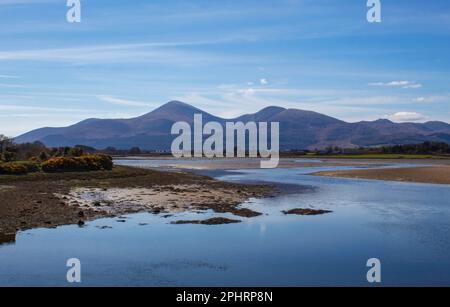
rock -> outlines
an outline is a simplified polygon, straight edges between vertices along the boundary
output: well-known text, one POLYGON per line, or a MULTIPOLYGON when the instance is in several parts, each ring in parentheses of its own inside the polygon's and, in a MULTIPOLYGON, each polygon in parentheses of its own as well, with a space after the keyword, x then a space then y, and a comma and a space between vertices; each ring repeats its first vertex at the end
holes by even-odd
POLYGON ((217 218, 212 218, 205 220, 181 220, 170 223, 173 224, 195 224, 212 225, 229 224, 234 223, 238 223, 242 222, 240 220, 236 220, 220 217, 215 217, 217 218))
POLYGON ((83 227, 85 224, 85 222, 81 220, 79 220, 77 224, 78 224, 79 227, 83 227))
POLYGON ((151 212, 151 213, 156 214, 160 214, 162 210, 161 208, 156 207, 152 209, 151 212))
POLYGON ((262 213, 251 210, 247 208, 240 208, 232 211, 233 214, 238 216, 245 217, 254 217, 262 215, 262 213))
POLYGON ((292 214, 301 215, 320 215, 328 213, 330 213, 333 211, 324 210, 308 209, 300 208, 296 208, 286 211, 281 211, 285 214, 288 215, 292 214))
POLYGON ((79 211, 78 214, 79 217, 85 217, 85 215, 83 211, 79 211))
POLYGON ((104 230, 105 229, 112 229, 112 227, 110 226, 96 226, 96 228, 104 230))

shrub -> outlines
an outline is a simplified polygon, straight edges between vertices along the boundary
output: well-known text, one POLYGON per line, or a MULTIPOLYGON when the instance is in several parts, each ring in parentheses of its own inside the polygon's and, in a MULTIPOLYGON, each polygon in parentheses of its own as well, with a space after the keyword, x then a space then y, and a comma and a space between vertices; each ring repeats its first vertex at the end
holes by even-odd
POLYGON ((25 161, 21 162, 15 162, 22 165, 26 167, 28 173, 35 172, 37 172, 41 171, 41 168, 39 163, 32 161, 25 161))
POLYGON ((13 175, 21 175, 32 172, 36 172, 40 171, 40 168, 38 164, 34 162, 29 161, 25 161, 23 163, 22 161, 18 162, 0 163, 0 174, 13 175))
POLYGON ((44 161, 46 161, 48 158, 48 154, 44 151, 42 151, 39 155, 39 160, 44 161))
POLYGON ((52 158, 42 163, 42 170, 46 172, 65 172, 86 171, 107 170, 111 170, 113 166, 112 158, 107 155, 95 154, 93 155, 86 155, 78 157, 62 157, 52 158))

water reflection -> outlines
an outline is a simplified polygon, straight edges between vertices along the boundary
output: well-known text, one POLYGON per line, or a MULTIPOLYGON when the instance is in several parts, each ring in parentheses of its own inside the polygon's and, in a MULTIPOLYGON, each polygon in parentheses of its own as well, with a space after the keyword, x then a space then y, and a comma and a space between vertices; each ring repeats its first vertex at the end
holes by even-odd
POLYGON ((1 233, 0 231, 0 245, 7 245, 14 244, 16 240, 16 233, 1 233))
MULTIPOLYGON (((37 229, 18 234, 16 245, 0 246, 0 285, 65 285, 66 260, 73 257, 80 258, 83 266, 83 285, 208 286, 300 286, 367 285, 367 258, 379 258, 382 262, 383 285, 450 285, 450 202, 450 186, 319 177, 307 174, 311 172, 337 168, 317 167, 263 170, 258 169, 216 173, 222 180, 244 182, 275 182, 285 188, 283 195, 265 199, 253 199, 242 205, 264 214, 253 218, 240 218, 243 223, 226 225, 171 225, 175 220, 205 219, 218 215, 210 211, 199 213, 181 213, 165 218, 146 213, 129 215, 124 223, 118 223, 116 219, 103 219, 87 223, 86 227, 65 226, 54 229, 37 229), (332 210, 330 214, 319 216, 288 216, 281 212, 294 208, 310 208, 332 210)), ((237 218, 229 214, 220 214, 224 217, 237 218)))

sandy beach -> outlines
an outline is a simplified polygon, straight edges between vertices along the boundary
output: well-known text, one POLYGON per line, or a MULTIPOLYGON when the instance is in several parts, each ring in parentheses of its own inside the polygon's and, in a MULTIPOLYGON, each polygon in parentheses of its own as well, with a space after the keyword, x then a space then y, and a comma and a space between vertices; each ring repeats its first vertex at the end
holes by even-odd
POLYGON ((315 175, 326 176, 351 178, 395 181, 423 183, 444 184, 450 184, 450 166, 446 165, 435 165, 437 166, 419 167, 414 167, 383 169, 346 170, 340 171, 327 171, 314 173, 315 175))

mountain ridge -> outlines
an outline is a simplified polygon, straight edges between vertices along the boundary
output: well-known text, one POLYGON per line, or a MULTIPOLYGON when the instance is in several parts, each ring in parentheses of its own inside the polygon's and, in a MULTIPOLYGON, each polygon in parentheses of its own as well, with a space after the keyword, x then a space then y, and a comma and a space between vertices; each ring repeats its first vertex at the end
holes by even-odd
POLYGON ((170 133, 173 123, 184 120, 192 125, 194 114, 202 114, 204 123, 210 121, 216 121, 223 124, 227 121, 255 121, 280 122, 280 146, 281 150, 298 149, 312 149, 330 146, 351 147, 389 145, 435 141, 450 142, 450 124, 444 122, 434 121, 423 123, 395 123, 387 119, 349 123, 317 112, 297 109, 290 109, 274 106, 266 107, 257 112, 243 115, 230 119, 222 118, 180 101, 171 101, 150 112, 134 118, 122 119, 104 119, 90 118, 66 127, 46 127, 33 130, 15 138, 15 142, 22 143, 40 141, 49 146, 66 146, 83 145, 90 146, 100 149, 108 147, 115 147, 119 149, 127 149, 133 147, 138 147, 148 150, 169 150, 173 137, 170 133))

